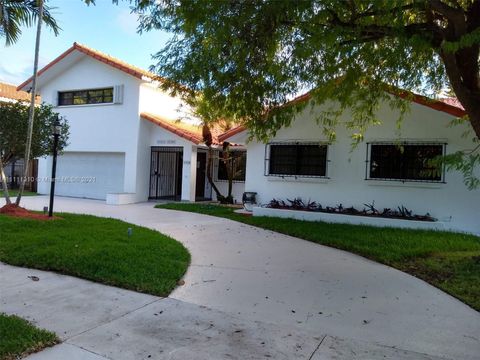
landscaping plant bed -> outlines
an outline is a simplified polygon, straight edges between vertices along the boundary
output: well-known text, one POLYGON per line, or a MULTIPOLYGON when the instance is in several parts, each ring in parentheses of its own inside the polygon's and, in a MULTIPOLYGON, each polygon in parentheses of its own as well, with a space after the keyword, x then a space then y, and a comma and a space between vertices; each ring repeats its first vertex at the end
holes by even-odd
POLYGON ((34 219, 37 220, 49 220, 58 219, 58 217, 49 217, 46 215, 38 213, 33 212, 21 207, 14 204, 7 204, 0 208, 0 214, 2 214, 14 217, 34 219))
POLYGON ((311 211, 284 209, 280 209, 265 207, 254 207, 252 212, 254 217, 267 217, 290 218, 304 221, 333 223, 357 225, 363 225, 379 227, 386 227, 410 229, 439 230, 449 230, 448 223, 436 221, 422 221, 410 219, 396 218, 390 218, 378 216, 363 216, 359 214, 351 215, 340 213, 332 213, 316 211, 311 211))
POLYGON ((303 211, 318 212, 330 214, 348 215, 370 217, 418 221, 426 221, 433 222, 438 221, 428 213, 424 215, 415 214, 403 205, 399 206, 395 209, 391 208, 385 208, 381 211, 375 208, 375 200, 370 204, 365 204, 363 209, 359 210, 352 206, 350 207, 345 207, 341 204, 334 206, 328 206, 324 207, 320 204, 314 201, 309 201, 306 203, 300 198, 294 198, 293 200, 287 199, 287 203, 283 200, 273 199, 263 207, 275 209, 303 211))

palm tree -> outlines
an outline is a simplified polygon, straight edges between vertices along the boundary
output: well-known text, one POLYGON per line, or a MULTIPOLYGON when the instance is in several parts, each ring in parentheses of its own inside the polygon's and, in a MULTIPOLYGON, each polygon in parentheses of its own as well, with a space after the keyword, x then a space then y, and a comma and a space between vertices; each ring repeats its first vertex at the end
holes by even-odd
MULTIPOLYGON (((0 37, 5 37, 6 46, 17 42, 22 32, 20 27, 24 26, 29 27, 33 25, 38 17, 40 8, 40 1, 36 0, 0 0, 0 37)), ((58 35, 60 28, 50 13, 51 8, 44 5, 42 19, 46 26, 53 30, 54 34, 58 35)))
MULTIPOLYGON (((32 26, 35 20, 39 17, 54 31, 56 36, 60 29, 55 20, 49 13, 49 9, 44 7, 43 0, 0 0, 0 37, 5 37, 6 41, 6 46, 16 42, 21 34, 20 26, 32 26)), ((33 128, 33 124, 35 93, 35 89, 33 89, 32 94, 30 114, 29 133, 27 137, 27 146, 28 152, 30 151, 31 135, 31 128, 33 128)), ((4 190, 7 204, 11 204, 5 176, 3 163, 0 158, 0 175, 4 190)), ((34 76, 36 77, 38 62, 38 50, 41 25, 42 21, 38 21, 35 59, 34 70, 34 76)), ((18 206, 25 185, 22 180, 21 189, 16 203, 18 206)), ((24 168, 27 169, 28 163, 28 157, 24 168)))
POLYGON ((38 72, 39 52, 40 47, 41 29, 44 17, 43 15, 44 9, 44 0, 36 0, 36 4, 38 5, 38 16, 36 37, 34 61, 32 85, 28 127, 24 164, 24 169, 23 176, 15 204, 19 206, 23 193, 25 186, 27 173, 30 160, 30 156, 34 122, 35 104, 36 89, 38 72))
POLYGON ((0 180, 3 187, 4 197, 5 195, 5 200, 7 205, 11 204, 11 201, 10 196, 8 191, 7 180, 5 174, 4 167, 2 159, 2 155, 0 152, 0 180))

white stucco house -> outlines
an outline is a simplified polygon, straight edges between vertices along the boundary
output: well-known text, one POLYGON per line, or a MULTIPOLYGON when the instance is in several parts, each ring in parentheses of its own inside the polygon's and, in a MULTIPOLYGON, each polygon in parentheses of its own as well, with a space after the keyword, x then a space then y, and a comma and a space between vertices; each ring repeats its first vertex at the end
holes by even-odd
MULTIPOLYGON (((213 132, 214 142, 220 147, 224 140, 237 144, 238 157, 246 157, 246 168, 234 182, 233 197, 240 203, 244 191, 256 192, 258 204, 265 204, 274 198, 313 200, 325 206, 343 205, 361 208, 374 201, 378 209, 404 206, 418 214, 429 213, 442 224, 440 228, 480 233, 480 190, 468 190, 460 173, 443 171, 434 175, 425 173, 426 160, 434 156, 474 148, 471 137, 461 137, 470 124, 448 126, 452 120, 466 113, 458 106, 414 95, 410 113, 406 116, 399 136, 395 122, 397 117, 387 105, 381 107, 378 114, 383 124, 370 127, 365 134, 365 141, 351 151, 351 139, 344 126, 337 128, 337 140, 331 144, 323 137, 321 129, 312 119, 320 108, 307 106, 289 127, 281 129, 267 144, 248 140, 248 131, 240 126, 223 133, 217 129, 213 132)), ((216 198, 206 179, 206 147, 202 142, 201 128, 194 123, 177 121, 182 102, 160 90, 155 75, 85 46, 76 44, 39 71, 38 91, 44 101, 55 106, 55 110, 67 118, 70 126, 70 143, 58 160, 56 195, 106 200, 109 204, 122 204, 163 198, 190 201, 216 198)), ((39 160, 38 193, 49 193, 49 178, 52 160, 48 157, 39 160)), ((212 175, 218 188, 225 194, 227 186, 223 165, 216 160, 212 175)), ((28 91, 32 85, 30 78, 16 89, 28 91)), ((310 101, 308 93, 294 101, 310 101)), ((348 121, 348 113, 344 113, 342 121, 348 121)))
MULTIPOLYGON (((144 201, 148 199, 171 199, 193 201, 215 197, 206 178, 206 148, 202 143, 201 127, 194 123, 178 122, 181 101, 160 90, 154 74, 130 65, 120 60, 75 42, 70 48, 39 71, 37 90, 44 102, 52 104, 56 111, 67 118, 70 128, 69 145, 58 159, 56 195, 107 200, 110 204, 121 204, 144 201)), ((38 179, 38 193, 49 194, 49 178, 51 171, 51 156, 39 160, 38 179)), ((214 163, 214 180, 221 190, 226 190, 226 182, 222 178, 221 163, 214 163)), ((235 182, 234 197, 241 200, 243 181, 235 182)), ((18 86, 18 90, 30 91, 32 78, 18 86)), ((213 132, 215 143, 219 134, 218 129, 213 132)), ((237 147, 235 151, 242 151, 241 147, 237 147)))
MULTIPOLYGON (((267 204, 273 199, 288 199, 301 198, 305 201, 315 201, 325 207, 341 204, 345 207, 353 206, 360 210, 374 201, 377 209, 396 209, 402 205, 418 214, 430 214, 438 220, 433 228, 465 231, 480 234, 480 189, 470 191, 463 182, 462 173, 443 171, 437 174, 426 171, 426 160, 435 156, 475 148, 476 144, 472 140, 474 135, 463 137, 465 130, 472 130, 470 124, 451 126, 451 121, 466 114, 461 107, 415 95, 410 110, 402 124, 399 135, 396 124, 397 114, 386 104, 379 109, 378 118, 382 120, 382 125, 369 127, 364 135, 365 140, 351 151, 352 140, 344 125, 337 128, 337 140, 331 144, 322 134, 322 130, 313 119, 320 108, 316 106, 308 106, 296 116, 290 127, 281 129, 267 144, 255 141, 248 142, 248 131, 240 126, 222 135, 219 139, 247 145, 247 157, 245 191, 257 193, 257 204, 267 204)), ((347 217, 359 223, 400 226, 403 221, 410 228, 409 220, 393 221, 363 219, 353 216, 322 214, 304 213, 297 216, 288 210, 276 210, 274 216, 284 216, 339 222, 348 222, 347 217)), ((269 215, 269 209, 254 207, 254 215, 269 215)), ((311 96, 307 94, 293 100, 309 102, 311 96)), ((348 121, 348 113, 343 113, 340 123, 348 121)))

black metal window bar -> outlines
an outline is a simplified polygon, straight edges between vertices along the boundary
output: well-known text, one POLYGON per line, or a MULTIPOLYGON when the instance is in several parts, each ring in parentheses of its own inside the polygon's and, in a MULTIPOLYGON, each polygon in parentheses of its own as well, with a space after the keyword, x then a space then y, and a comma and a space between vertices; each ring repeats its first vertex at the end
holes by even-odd
POLYGON ((366 180, 398 181, 405 182, 445 183, 445 167, 437 168, 429 162, 438 156, 442 156, 446 154, 446 143, 430 142, 416 142, 406 141, 396 142, 392 141, 390 142, 375 142, 367 143, 365 177, 366 180))
MULTIPOLYGON (((245 182, 246 168, 246 151, 242 150, 238 150, 234 151, 229 151, 230 159, 227 164, 234 175, 233 181, 238 182, 245 182)), ((216 163, 217 164, 216 175, 216 180, 221 181, 228 181, 227 166, 223 160, 223 153, 224 152, 220 151, 216 154, 218 155, 216 163)))
POLYGON ((58 106, 75 105, 95 104, 106 103, 113 103, 113 87, 109 87, 109 88, 68 91, 58 93, 58 106))
POLYGON ((312 142, 290 141, 292 142, 273 142, 266 145, 265 150, 265 155, 264 176, 292 177, 297 178, 328 178, 328 143, 312 142))

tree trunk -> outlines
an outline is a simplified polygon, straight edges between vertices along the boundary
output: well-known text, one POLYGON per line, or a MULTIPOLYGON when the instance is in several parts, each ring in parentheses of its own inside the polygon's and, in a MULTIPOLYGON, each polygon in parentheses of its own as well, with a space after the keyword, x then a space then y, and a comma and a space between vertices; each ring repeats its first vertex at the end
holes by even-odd
POLYGON ((215 192, 218 200, 222 203, 228 203, 228 198, 222 195, 221 193, 214 183, 212 176, 212 171, 213 151, 212 147, 213 139, 211 132, 208 125, 204 124, 202 128, 202 134, 205 145, 208 147, 207 160, 207 178, 212 188, 215 192))
POLYGON ((0 155, 0 174, 1 182, 3 187, 3 191, 5 196, 6 203, 7 205, 11 204, 11 201, 10 196, 8 190, 7 180, 5 175, 3 162, 0 155))
POLYGON ((458 99, 463 106, 469 118, 470 123, 475 133, 477 138, 480 139, 480 88, 478 94, 476 94, 466 87, 463 83, 459 83, 455 84, 451 83, 454 90, 458 99))
POLYGON ((442 45, 444 41, 461 43, 463 37, 476 30, 480 29, 480 1, 474 1, 464 10, 457 4, 457 6, 449 6, 444 2, 437 0, 430 0, 429 5, 447 20, 447 27, 439 27, 431 20, 434 27, 436 27, 436 34, 439 35, 434 47, 438 49, 438 54, 443 62, 451 86, 456 96, 464 108, 469 117, 470 122, 477 137, 480 139, 480 78, 479 65, 480 47, 477 41, 467 46, 461 46, 455 51, 447 49, 442 45))
POLYGON ((471 125, 477 137, 480 139, 480 84, 470 84, 473 89, 468 87, 464 80, 458 65, 459 60, 457 55, 454 53, 444 51, 440 51, 440 55, 445 65, 446 72, 452 87, 458 99, 465 109, 466 113, 468 114, 471 125))
POLYGON ((31 148, 33 129, 34 122, 35 104, 36 90, 38 70, 39 52, 41 32, 41 28, 43 17, 43 0, 38 0, 38 18, 36 38, 34 64, 32 84, 31 94, 31 98, 29 116, 29 120, 25 153, 24 162, 24 168, 23 177, 21 181, 18 195, 16 201, 16 205, 19 206, 22 197, 25 186, 30 159, 31 148))
POLYGON ((213 150, 210 145, 208 148, 207 159, 207 178, 212 188, 215 192, 218 200, 221 202, 223 202, 224 197, 214 183, 212 176, 212 170, 213 150))
POLYGON ((471 114, 469 114, 470 122, 478 138, 480 139, 480 106, 478 106, 479 110, 471 114))
POLYGON ((233 188, 233 174, 230 174, 228 178, 228 196, 226 196, 230 199, 232 199, 231 201, 233 204, 233 198, 232 194, 233 188))
POLYGON ((230 150, 229 152, 228 147, 224 148, 223 155, 223 162, 224 162, 227 174, 228 183, 228 187, 227 200, 231 203, 233 203, 233 198, 232 194, 233 186, 233 179, 234 175, 233 170, 233 158, 230 157, 230 150))

